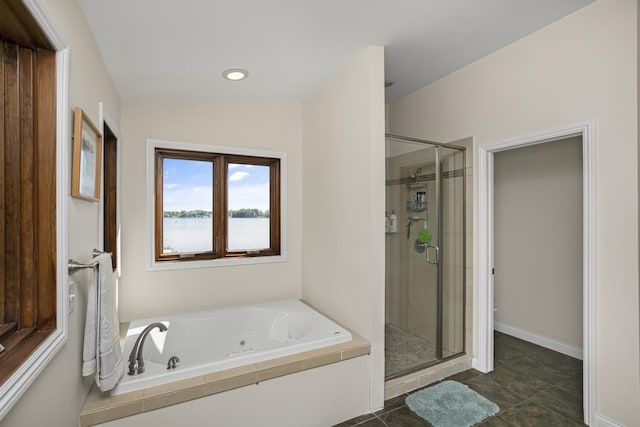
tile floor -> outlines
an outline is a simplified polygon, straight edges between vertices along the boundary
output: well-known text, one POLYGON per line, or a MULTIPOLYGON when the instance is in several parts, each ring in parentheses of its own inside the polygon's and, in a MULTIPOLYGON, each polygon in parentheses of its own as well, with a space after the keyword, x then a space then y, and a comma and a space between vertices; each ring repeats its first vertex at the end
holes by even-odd
MULTIPOLYGON (((509 426, 513 427, 536 426, 583 426, 582 393, 582 361, 570 357, 501 333, 495 332, 495 370, 487 375, 472 369, 447 378, 463 383, 497 404, 501 408, 499 413, 479 424, 484 427, 509 426)), ((367 414, 339 424, 335 427, 357 426, 364 427, 397 427, 430 426, 427 422, 412 412, 404 403, 406 394, 386 401, 383 409, 373 414, 367 414)))

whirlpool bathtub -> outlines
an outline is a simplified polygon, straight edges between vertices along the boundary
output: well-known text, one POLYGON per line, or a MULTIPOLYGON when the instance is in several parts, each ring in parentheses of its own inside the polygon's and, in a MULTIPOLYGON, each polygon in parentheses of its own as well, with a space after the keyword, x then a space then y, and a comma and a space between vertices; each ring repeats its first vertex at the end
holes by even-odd
POLYGON ((125 372, 119 384, 110 392, 112 396, 175 381, 303 352, 346 342, 352 339, 351 333, 299 300, 284 300, 274 302, 201 312, 137 320, 130 323, 123 349, 125 372), (127 374, 128 358, 137 338, 144 328, 154 322, 161 322, 169 329, 161 333, 158 328, 153 329, 145 341, 143 355, 145 372, 132 376, 127 374), (169 360, 175 355, 179 360, 174 369, 168 369, 169 360))

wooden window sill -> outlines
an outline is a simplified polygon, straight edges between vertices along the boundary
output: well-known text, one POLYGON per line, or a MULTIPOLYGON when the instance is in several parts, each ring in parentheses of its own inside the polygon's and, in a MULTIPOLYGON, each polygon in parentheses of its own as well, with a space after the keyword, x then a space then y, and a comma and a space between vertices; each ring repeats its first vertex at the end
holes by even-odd
POLYGON ((24 329, 15 332, 1 342, 5 349, 0 355, 0 384, 4 383, 13 373, 24 360, 28 358, 29 354, 39 346, 54 330, 43 330, 37 331, 32 328, 28 329, 24 329))

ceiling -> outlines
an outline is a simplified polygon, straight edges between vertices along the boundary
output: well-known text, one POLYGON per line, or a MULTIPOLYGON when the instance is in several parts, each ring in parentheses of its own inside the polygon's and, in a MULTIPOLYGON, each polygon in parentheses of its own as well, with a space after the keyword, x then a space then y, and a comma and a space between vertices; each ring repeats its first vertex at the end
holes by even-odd
POLYGON ((385 79, 395 83, 386 90, 387 102, 391 102, 449 73, 585 6, 594 0, 223 0, 79 0, 120 96, 126 100, 276 101, 300 101, 329 79, 368 45, 385 46, 385 79), (236 82, 224 80, 221 73, 228 68, 245 68, 251 73, 248 79, 236 82))

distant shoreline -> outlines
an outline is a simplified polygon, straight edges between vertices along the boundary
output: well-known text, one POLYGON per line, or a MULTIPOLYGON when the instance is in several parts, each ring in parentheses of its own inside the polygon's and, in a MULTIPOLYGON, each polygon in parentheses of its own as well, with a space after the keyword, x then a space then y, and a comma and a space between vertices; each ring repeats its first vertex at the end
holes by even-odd
MULTIPOLYGON (((196 210, 191 210, 187 211, 163 211, 163 218, 210 218, 213 216, 212 211, 196 210)), ((229 217, 234 218, 269 218, 269 210, 262 211, 254 208, 250 209, 242 208, 244 209, 229 210, 229 217)))

